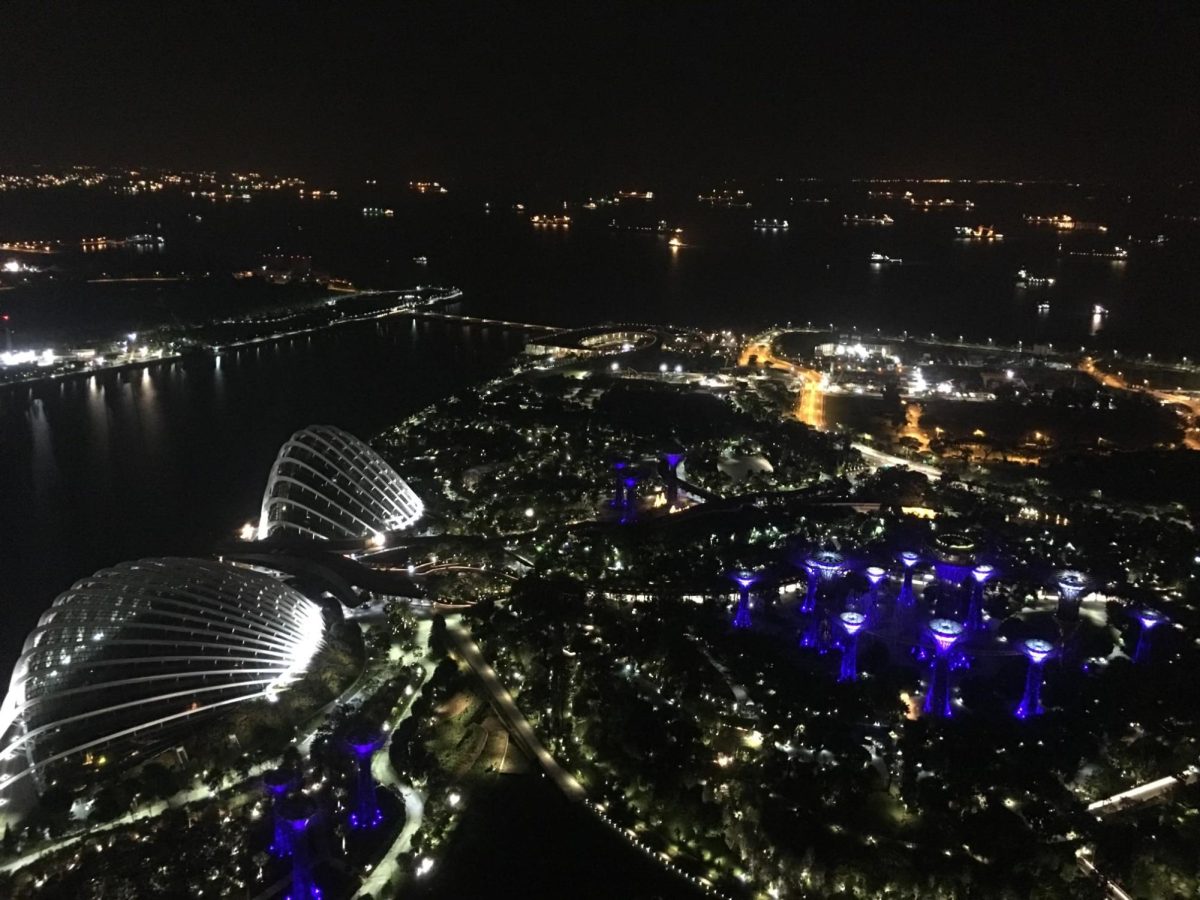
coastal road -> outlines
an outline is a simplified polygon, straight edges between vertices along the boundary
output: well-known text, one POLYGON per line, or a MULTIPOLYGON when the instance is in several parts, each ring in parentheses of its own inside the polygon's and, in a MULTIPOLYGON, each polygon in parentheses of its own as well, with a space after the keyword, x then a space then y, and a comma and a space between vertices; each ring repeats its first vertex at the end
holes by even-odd
POLYGON ((542 743, 512 698, 467 632, 457 625, 447 627, 447 633, 457 653, 468 665, 484 685, 492 699, 495 710, 505 725, 518 740, 523 748, 535 758, 546 775, 551 778, 569 799, 579 801, 585 799, 586 792, 580 783, 560 766, 542 743))
MULTIPOLYGON (((1098 369, 1093 359, 1086 356, 1078 365, 1079 370, 1087 374, 1102 385, 1111 389, 1148 394, 1164 404, 1186 407, 1193 418, 1200 416, 1200 397, 1193 393, 1173 392, 1130 384, 1121 376, 1098 369)), ((1184 430, 1184 445, 1189 449, 1200 450, 1200 435, 1190 428, 1184 430)))
POLYGON ((824 407, 824 391, 822 387, 822 374, 814 370, 794 367, 794 373, 803 381, 794 410, 795 418, 815 429, 822 430, 826 427, 824 407))
POLYGON ((777 332, 768 332, 753 339, 744 346, 739 357, 739 366, 749 366, 753 357, 757 364, 789 373, 803 382, 794 407, 794 415, 800 421, 816 429, 824 429, 826 425, 824 410, 824 395, 821 372, 806 368, 774 354, 772 344, 777 332))

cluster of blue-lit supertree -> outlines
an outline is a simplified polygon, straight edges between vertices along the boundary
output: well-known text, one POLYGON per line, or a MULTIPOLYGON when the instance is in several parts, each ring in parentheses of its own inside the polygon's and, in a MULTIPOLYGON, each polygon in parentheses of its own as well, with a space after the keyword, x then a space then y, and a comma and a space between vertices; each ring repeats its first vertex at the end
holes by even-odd
MULTIPOLYGON (((926 671, 926 689, 923 701, 923 713, 933 717, 950 717, 953 713, 952 672, 969 667, 971 658, 963 644, 979 645, 979 640, 990 634, 989 618, 985 610, 985 587, 999 573, 993 564, 964 559, 962 554, 934 560, 933 568, 939 582, 967 588, 961 593, 945 597, 952 616, 931 609, 932 617, 922 623, 916 619, 917 596, 913 576, 923 557, 910 549, 897 554, 899 587, 889 611, 882 602, 882 586, 889 573, 879 565, 867 565, 862 571, 868 586, 865 592, 850 595, 841 610, 829 616, 831 587, 853 568, 840 552, 819 549, 804 557, 801 564, 806 576, 806 590, 798 605, 800 646, 825 653, 832 649, 841 650, 838 681, 856 681, 859 636, 863 631, 883 625, 885 619, 914 628, 913 654, 926 671)), ((1023 694, 1013 713, 1021 720, 1043 713, 1041 695, 1046 661, 1060 652, 1056 641, 1028 637, 1016 645, 1028 662, 1023 694)), ((1062 622, 1076 622, 1089 580, 1082 572, 1060 571, 1055 580, 1058 596, 1056 616, 1062 622)), ((751 590, 760 577, 751 571, 737 571, 733 576, 740 589, 732 624, 738 630, 751 627, 751 590)), ((1144 608, 1136 614, 1141 628, 1132 661, 1142 663, 1148 658, 1152 629, 1167 620, 1161 612, 1144 608)))
MULTIPOLYGON (((293 770, 281 768, 267 771, 262 778, 263 788, 271 803, 272 835, 269 852, 278 859, 292 858, 292 885, 286 900, 321 900, 322 892, 313 878, 311 862, 309 827, 317 812, 316 804, 312 799, 299 791, 301 776, 293 770)), ((355 766, 355 781, 347 822, 351 829, 367 829, 376 827, 385 820, 378 802, 376 787, 371 771, 371 757, 385 742, 382 733, 376 728, 357 726, 349 730, 344 741, 346 747, 353 755, 355 766)))
POLYGON ((322 894, 312 875, 308 828, 316 813, 316 805, 312 799, 297 791, 301 779, 296 772, 285 769, 273 769, 263 774, 263 787, 271 801, 271 813, 273 829, 269 852, 278 858, 292 858, 292 885, 286 900, 321 900, 322 894))

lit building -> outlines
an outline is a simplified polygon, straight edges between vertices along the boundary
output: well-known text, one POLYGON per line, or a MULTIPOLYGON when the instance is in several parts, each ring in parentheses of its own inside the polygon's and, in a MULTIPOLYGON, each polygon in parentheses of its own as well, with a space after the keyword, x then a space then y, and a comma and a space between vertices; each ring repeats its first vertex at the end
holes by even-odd
POLYGON ((124 765, 163 749, 185 727, 192 728, 198 719, 232 705, 265 698, 271 700, 304 672, 324 640, 324 619, 320 607, 294 589, 266 575, 223 563, 199 559, 163 558, 124 563, 81 580, 56 599, 27 638, 0 710, 0 795, 8 813, 15 816, 28 807, 46 780, 47 770, 70 766, 124 765))
POLYGON ((270 473, 262 503, 257 537, 262 540, 278 533, 322 540, 369 538, 412 526, 423 514, 423 502, 376 451, 343 430, 330 426, 311 426, 294 433, 281 448, 270 473))

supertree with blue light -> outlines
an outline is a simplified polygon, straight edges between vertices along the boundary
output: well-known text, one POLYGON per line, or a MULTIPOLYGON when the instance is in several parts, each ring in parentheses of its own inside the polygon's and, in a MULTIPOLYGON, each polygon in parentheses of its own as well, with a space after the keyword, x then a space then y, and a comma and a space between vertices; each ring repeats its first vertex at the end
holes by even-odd
POLYGON ((829 550, 821 550, 813 553, 805 561, 806 567, 816 573, 821 586, 827 586, 833 583, 844 573, 846 566, 845 559, 841 553, 829 550))
POLYGON ((375 782, 371 770, 371 758, 384 742, 384 735, 376 729, 366 726, 353 728, 346 736, 346 745, 354 755, 356 770, 356 783, 349 823, 352 828, 361 829, 373 828, 383 822, 383 814, 378 805, 375 782))
POLYGON ((284 769, 272 769, 263 774, 262 783, 265 792, 270 799, 273 828, 273 837, 268 851, 277 858, 285 858, 291 854, 291 826, 281 815, 281 805, 285 797, 296 790, 299 784, 299 776, 295 772, 284 769))
POLYGON ((619 511, 624 519, 632 502, 631 490, 636 487, 637 481, 629 461, 624 459, 618 459, 613 463, 614 477, 614 495, 610 506, 619 511))
POLYGON ((950 675, 950 656, 955 646, 965 632, 964 626, 957 621, 936 617, 928 622, 927 629, 934 645, 934 653, 930 661, 928 679, 928 687, 925 695, 923 707, 925 713, 936 717, 949 718, 952 714, 950 675))
POLYGON ((869 585, 869 589, 860 599, 863 612, 867 618, 868 622, 874 621, 877 615, 876 610, 878 605, 880 586, 887 574, 885 569, 876 565, 872 565, 865 568, 864 573, 869 585))
POLYGON ((639 482, 638 478, 633 475, 627 475, 623 480, 625 491, 625 498, 621 522, 628 522, 633 521, 636 516, 636 493, 639 482))
POLYGON ((1057 574, 1056 585, 1059 596, 1056 615, 1061 621, 1072 622, 1078 619, 1083 596, 1088 584, 1088 579, 1083 573, 1073 570, 1067 570, 1057 574))
POLYGON ((1140 625, 1140 631, 1133 659, 1134 663, 1144 663, 1149 659, 1150 651, 1150 638, 1152 630, 1167 621, 1167 617, 1162 613, 1154 609, 1144 608, 1137 615, 1137 619, 1140 625))
POLYGON ((984 605, 984 592, 986 583, 995 575, 995 568, 991 564, 982 563, 975 566, 971 571, 973 582, 966 620, 968 631, 980 631, 985 627, 984 605))
POLYGON ((824 616, 818 609, 818 601, 845 572, 846 562, 842 554, 831 550, 818 550, 806 557, 803 564, 808 577, 808 590, 799 610, 805 619, 799 643, 803 647, 818 647, 823 654, 828 650, 830 631, 824 616))
POLYGON ((817 588, 819 577, 817 572, 810 566, 806 563, 803 568, 806 574, 806 591, 800 606, 800 613, 805 614, 815 611, 817 600, 817 588))
POLYGON ((863 612, 845 611, 838 616, 838 622, 845 634, 842 643, 842 655, 838 681, 844 682, 857 680, 857 646, 859 634, 866 625, 867 619, 863 612))
POLYGON ((1048 641, 1032 637, 1021 642, 1020 649, 1029 659, 1023 696, 1015 711, 1016 718, 1023 719, 1042 714, 1041 690, 1044 678, 1043 667, 1045 661, 1054 652, 1054 645, 1048 641))
POLYGON ((753 573, 745 571, 739 571, 733 577, 739 588, 739 597, 732 622, 733 627, 737 629, 745 629, 750 627, 752 623, 750 608, 750 590, 757 580, 757 576, 753 573))
POLYGON ((308 796, 298 794, 284 798, 281 802, 280 814, 291 830, 290 843, 292 850, 292 886, 290 892, 286 894, 286 900, 321 900, 322 894, 313 877, 309 844, 308 829, 316 813, 316 805, 308 796))
POLYGON ((909 607, 914 606, 916 601, 913 586, 914 570, 920 561, 920 557, 915 551, 901 551, 897 557, 903 569, 903 579, 897 603, 902 607, 909 607))

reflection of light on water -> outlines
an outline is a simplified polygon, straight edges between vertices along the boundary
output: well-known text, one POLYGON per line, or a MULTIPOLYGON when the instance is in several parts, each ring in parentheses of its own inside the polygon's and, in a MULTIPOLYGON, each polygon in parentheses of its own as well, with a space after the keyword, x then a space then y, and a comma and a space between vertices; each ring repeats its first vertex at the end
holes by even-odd
POLYGON ((43 401, 39 398, 33 400, 27 415, 32 443, 31 459, 32 463, 32 477, 35 493, 40 496, 43 492, 57 483, 59 471, 56 460, 53 434, 43 401))

